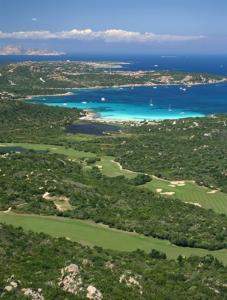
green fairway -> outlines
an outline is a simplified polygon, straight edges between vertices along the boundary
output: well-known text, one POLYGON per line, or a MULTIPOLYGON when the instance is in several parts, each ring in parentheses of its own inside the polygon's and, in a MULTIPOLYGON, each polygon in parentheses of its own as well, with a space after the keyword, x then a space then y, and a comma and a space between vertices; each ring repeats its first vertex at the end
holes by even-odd
POLYGON ((169 258, 175 259, 180 255, 188 256, 192 255, 203 256, 207 254, 210 254, 216 257, 224 263, 227 264, 227 250, 210 251, 202 249, 180 247, 173 245, 169 242, 164 240, 148 237, 133 233, 129 233, 114 229, 111 229, 105 226, 96 224, 92 222, 88 221, 75 220, 57 217, 30 215, 23 215, 11 213, 0 213, 0 221, 15 226, 22 226, 26 231, 31 230, 35 232, 42 232, 55 237, 65 237, 82 244, 92 246, 96 245, 108 249, 123 251, 132 251, 137 249, 141 249, 148 252, 152 249, 156 249, 165 252, 169 258))
POLYGON ((192 182, 185 181, 184 185, 180 186, 176 185, 174 188, 170 181, 158 179, 154 177, 152 181, 145 184, 144 187, 151 189, 149 190, 155 191, 161 188, 163 193, 170 192, 176 193, 168 197, 176 198, 185 202, 189 202, 194 203, 201 206, 206 209, 213 209, 217 213, 223 213, 227 214, 227 194, 218 191, 212 194, 212 190, 204 187, 199 186, 192 182))
POLYGON ((71 159, 78 159, 85 158, 96 157, 96 155, 90 152, 78 151, 71 148, 66 148, 62 146, 49 145, 43 144, 39 144, 21 143, 3 143, 5 144, 0 144, 0 146, 4 146, 8 147, 15 146, 24 147, 22 148, 29 149, 39 151, 43 150, 44 151, 48 151, 52 153, 61 154, 68 156, 71 159))
MULTIPOLYGON (((194 203, 201 206, 206 209, 213 209, 217 213, 223 213, 227 215, 227 194, 217 191, 212 194, 212 190, 198 185, 192 182, 186 181, 182 186, 171 184, 172 182, 154 177, 152 181, 147 183, 143 186, 153 191, 154 193, 158 189, 162 189, 163 196, 175 198, 179 199, 185 202, 189 202, 194 203), (174 193, 171 195, 164 195, 170 192, 174 193)), ((66 148, 62 146, 49 145, 41 144, 17 143, 3 143, 5 144, 0 144, 0 146, 18 146, 23 147, 27 149, 40 150, 47 150, 52 153, 61 154, 65 155, 71 159, 76 159, 88 158, 97 157, 94 153, 75 150, 71 148, 66 148)), ((95 164, 101 168, 103 174, 107 176, 112 177, 123 175, 127 178, 131 179, 135 177, 137 173, 132 171, 123 169, 118 163, 114 161, 114 157, 108 156, 104 156, 95 164)))
POLYGON ((101 161, 99 161, 95 164, 99 167, 101 167, 102 173, 107 176, 112 177, 120 176, 124 175, 125 177, 130 179, 135 177, 136 175, 136 173, 132 171, 128 170, 122 169, 118 163, 114 161, 114 157, 106 156, 105 156, 101 158, 101 161))

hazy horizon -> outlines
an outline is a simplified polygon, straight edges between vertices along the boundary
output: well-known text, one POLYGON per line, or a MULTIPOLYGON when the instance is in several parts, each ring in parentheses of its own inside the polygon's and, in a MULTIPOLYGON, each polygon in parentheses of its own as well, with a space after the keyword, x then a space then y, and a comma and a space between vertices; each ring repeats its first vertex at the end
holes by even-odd
POLYGON ((11 45, 20 47, 52 50, 76 54, 82 53, 113 54, 173 54, 227 54, 227 21, 226 17, 227 5, 226 0, 221 0, 215 3, 211 0, 197 2, 196 0, 186 1, 174 0, 170 1, 164 0, 157 1, 145 0, 140 1, 128 0, 123 1, 118 0, 112 1, 96 0, 95 2, 90 0, 76 1, 71 0, 65 1, 59 0, 57 4, 52 0, 47 1, 41 0, 37 2, 26 0, 22 0, 18 2, 11 0, 6 1, 0 0, 0 47, 11 45))

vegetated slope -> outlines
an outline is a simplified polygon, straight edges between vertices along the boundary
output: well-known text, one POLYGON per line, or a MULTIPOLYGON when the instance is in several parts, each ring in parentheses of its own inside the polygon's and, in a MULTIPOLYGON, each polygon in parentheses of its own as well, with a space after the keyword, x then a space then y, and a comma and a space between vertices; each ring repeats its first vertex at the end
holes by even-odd
POLYGON ((67 109, 61 108, 30 104, 22 101, 14 101, 0 100, 0 142, 13 142, 17 141, 34 142, 39 142, 44 141, 44 142, 57 140, 64 130, 65 125, 70 124, 79 119, 79 117, 81 112, 76 109, 67 109))
POLYGON ((0 64, 0 88, 3 93, 0 93, 0 98, 6 98, 11 99, 31 95, 42 95, 55 94, 60 92, 64 92, 66 88, 76 88, 89 87, 106 86, 133 85, 181 84, 192 84, 199 83, 203 84, 208 83, 222 82, 227 79, 222 76, 210 74, 161 71, 155 71, 121 72, 113 70, 116 66, 116 63, 96 62, 60 62, 22 62, 11 64, 0 64), (112 68, 111 72, 108 71, 112 68))
POLYGON ((140 189, 136 187, 133 179, 129 180, 123 177, 110 178, 103 176, 97 167, 85 167, 63 156, 28 152, 19 154, 5 154, 0 157, 1 182, 0 191, 0 204, 1 210, 14 209, 21 212, 29 212, 47 214, 55 214, 83 219, 91 219, 97 222, 101 222, 117 228, 129 231, 135 231, 146 235, 169 240, 177 245, 206 248, 211 250, 223 248, 227 248, 227 217, 223 215, 217 215, 213 211, 207 210, 173 199, 167 199, 159 196, 145 189, 140 189))
POLYGON ((43 234, 25 233, 20 229, 0 224, 0 273, 1 299, 25 299, 29 296, 34 299, 90 299, 102 300, 140 299, 225 299, 227 292, 226 278, 227 274, 227 268, 211 256, 207 256, 203 258, 193 257, 185 259, 180 256, 177 261, 170 261, 165 259, 165 255, 156 251, 151 251, 150 256, 139 250, 132 253, 125 253, 103 250, 97 247, 91 248, 82 246, 62 238, 55 239, 43 234))
POLYGON ((93 141, 82 142, 76 147, 82 149, 89 149, 91 151, 114 156, 122 165, 125 169, 152 174, 162 178, 181 180, 195 180, 198 184, 207 186, 213 188, 220 188, 222 191, 227 192, 227 116, 220 116, 215 118, 208 117, 204 118, 190 119, 170 121, 164 121, 151 125, 141 124, 128 128, 128 135, 124 134, 114 139, 106 137, 101 137, 93 141))

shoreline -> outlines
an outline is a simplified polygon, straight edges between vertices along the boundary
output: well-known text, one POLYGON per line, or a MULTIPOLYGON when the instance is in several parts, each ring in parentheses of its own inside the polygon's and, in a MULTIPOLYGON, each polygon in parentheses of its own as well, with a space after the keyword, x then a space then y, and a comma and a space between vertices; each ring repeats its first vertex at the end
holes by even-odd
MULTIPOLYGON (((143 124, 145 123, 154 125, 166 120, 172 121, 181 120, 179 119, 197 118, 206 117, 210 115, 200 115, 168 118, 147 119, 147 118, 134 119, 122 118, 108 118, 102 117, 92 109, 81 109, 84 114, 78 120, 85 121, 112 124, 133 125, 143 124)), ((61 96, 65 97, 66 96, 70 96, 76 94, 72 91, 84 90, 101 89, 109 89, 113 88, 113 89, 141 87, 154 87, 177 86, 182 86, 190 88, 196 86, 202 86, 207 85, 207 86, 225 83, 227 84, 227 80, 220 80, 215 82, 209 83, 195 83, 188 87, 188 84, 177 83, 171 84, 132 84, 113 86, 99 86, 76 88, 65 88, 65 91, 69 91, 64 93, 59 93, 48 95, 30 95, 22 100, 32 100, 39 97, 52 97, 61 96)), ((210 116, 216 116, 215 115, 210 116)))
POLYGON ((40 97, 46 97, 65 96, 69 96, 74 94, 74 93, 69 91, 77 90, 83 90, 102 89, 106 89, 111 88, 115 89, 120 88, 127 88, 146 87, 155 87, 174 86, 182 86, 192 88, 190 87, 199 86, 203 86, 207 85, 208 86, 217 84, 226 83, 227 85, 227 79, 219 80, 220 81, 201 83, 201 82, 189 84, 187 83, 167 83, 155 84, 151 83, 139 84, 130 84, 120 85, 106 86, 102 86, 82 87, 59 88, 55 88, 56 90, 58 89, 68 91, 64 93, 48 94, 33 95, 29 95, 22 99, 28 100, 32 100, 33 98, 40 97))
POLYGON ((82 111, 85 112, 85 116, 80 117, 79 120, 84 121, 94 122, 112 124, 120 124, 124 125, 139 124, 143 124, 145 123, 151 125, 155 125, 159 124, 159 123, 167 120, 171 121, 175 122, 174 121, 182 119, 195 118, 201 118, 208 117, 205 115, 201 116, 187 117, 166 119, 145 119, 147 118, 141 119, 137 119, 139 120, 133 119, 120 119, 100 117, 96 112, 91 109, 86 109, 82 111))
POLYGON ((64 96, 69 96, 75 94, 72 92, 68 92, 64 93, 53 94, 49 95, 51 94, 47 95, 49 94, 44 95, 46 94, 42 95, 29 95, 24 98, 24 100, 32 100, 33 98, 40 97, 49 97, 64 96))

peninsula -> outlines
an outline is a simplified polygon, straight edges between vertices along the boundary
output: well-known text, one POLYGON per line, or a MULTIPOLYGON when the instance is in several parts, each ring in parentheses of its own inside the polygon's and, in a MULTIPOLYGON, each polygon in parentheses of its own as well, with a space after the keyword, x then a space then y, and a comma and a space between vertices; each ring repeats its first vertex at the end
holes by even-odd
POLYGON ((219 83, 227 81, 227 77, 223 76, 201 73, 195 73, 152 70, 148 71, 125 71, 123 68, 125 63, 119 62, 85 62, 67 61, 45 62, 35 62, 27 61, 25 62, 13 63, 0 65, 0 99, 13 99, 24 98, 30 95, 53 95, 65 93, 71 89, 82 88, 116 87, 135 86, 179 85, 188 86, 204 84, 210 84, 219 83))

